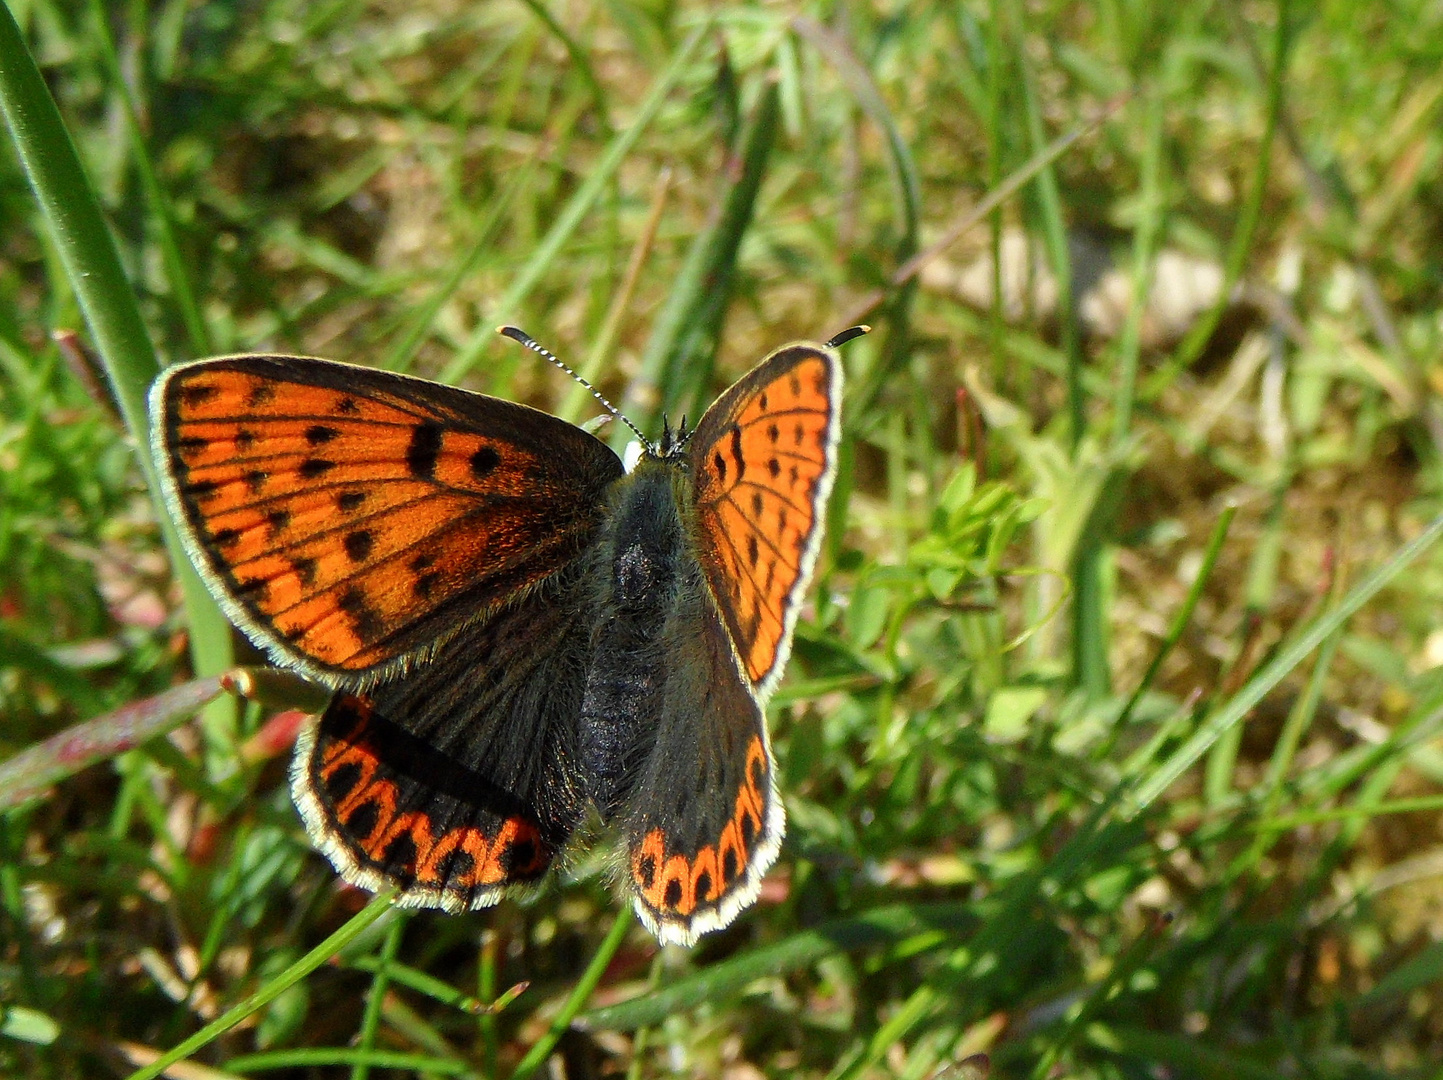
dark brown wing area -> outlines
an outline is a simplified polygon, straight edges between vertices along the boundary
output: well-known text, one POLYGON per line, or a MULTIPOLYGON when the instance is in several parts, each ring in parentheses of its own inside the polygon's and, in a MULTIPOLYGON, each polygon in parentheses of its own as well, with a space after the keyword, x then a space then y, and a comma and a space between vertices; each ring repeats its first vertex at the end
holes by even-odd
POLYGON ((440 647, 430 662, 361 694, 338 692, 316 727, 298 748, 292 779, 293 793, 311 836, 349 882, 375 890, 391 882, 402 886, 401 904, 462 910, 494 903, 508 887, 535 882, 543 876, 579 818, 584 799, 582 779, 573 774, 575 734, 591 636, 590 620, 578 600, 582 569, 575 566, 496 615, 469 626, 440 647))
POLYGON ((749 680, 764 698, 780 677, 789 649, 797 612, 819 549, 825 502, 831 491, 840 425, 841 365, 834 351, 806 343, 781 347, 727 391, 705 414, 688 447, 701 535, 699 550, 707 578, 749 680))
POLYGON ((683 606, 686 616, 669 621, 666 632, 667 682, 652 745, 621 813, 627 844, 628 886, 641 919, 663 942, 692 943, 698 935, 727 925, 758 896, 763 876, 777 857, 785 824, 784 812, 775 787, 775 771, 762 709, 738 672, 726 634, 708 597, 699 595, 683 606))
POLYGON ((606 445, 572 425, 524 406, 408 377, 315 359, 278 356, 240 356, 192 363, 166 373, 151 392, 158 460, 167 478, 169 503, 195 560, 238 623, 281 660, 337 685, 356 685, 347 675, 376 674, 557 571, 581 551, 602 516, 606 488, 623 470, 606 445))

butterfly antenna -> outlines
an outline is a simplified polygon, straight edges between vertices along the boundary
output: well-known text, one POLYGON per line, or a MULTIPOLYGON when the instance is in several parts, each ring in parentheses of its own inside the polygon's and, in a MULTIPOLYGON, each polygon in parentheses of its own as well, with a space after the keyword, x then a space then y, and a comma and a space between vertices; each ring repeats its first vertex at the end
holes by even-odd
POLYGON ((558 367, 590 392, 599 403, 615 418, 622 422, 635 433, 637 437, 650 453, 655 453, 655 449, 639 428, 615 407, 587 380, 543 346, 519 328, 511 325, 504 325, 497 328, 499 334, 510 339, 539 354, 558 367))
POLYGON ((870 332, 872 328, 868 325, 860 324, 843 330, 825 343, 826 348, 836 348, 870 332))

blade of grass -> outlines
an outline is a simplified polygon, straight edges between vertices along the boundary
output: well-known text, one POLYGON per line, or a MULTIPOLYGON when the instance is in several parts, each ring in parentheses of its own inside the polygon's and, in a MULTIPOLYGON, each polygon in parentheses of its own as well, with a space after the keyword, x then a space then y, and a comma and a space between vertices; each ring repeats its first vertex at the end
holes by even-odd
POLYGON ((106 9, 101 0, 90 0, 90 12, 101 57, 114 90, 121 104, 133 163, 153 216, 156 234, 172 295, 186 330, 192 356, 208 356, 214 349, 198 304, 188 268, 180 250, 169 202, 157 176, 128 85, 124 77, 111 33, 106 9))
MULTIPOLYGON (((157 358, 101 209, 56 105, 8 7, 0 3, 0 103, 20 159, 107 372, 127 426, 138 447, 138 457, 152 497, 175 572, 182 586, 194 672, 201 676, 218 675, 233 665, 230 626, 191 566, 166 511, 151 454, 146 399, 148 389, 159 370, 157 358)), ((235 718, 234 704, 224 700, 208 708, 206 729, 213 750, 228 759, 235 718)))
POLYGON ((1127 723, 1141 698, 1151 686, 1167 657, 1177 645, 1190 622, 1219 556, 1228 531, 1237 512, 1236 504, 1228 504, 1220 515, 1204 552, 1198 571, 1158 650, 1120 714, 1115 724, 1115 731, 1120 731, 1127 723))
POLYGON ((469 253, 457 263, 452 273, 416 312, 410 327, 395 344, 381 364, 386 369, 403 372, 409 370, 417 351, 430 332, 440 311, 491 250, 517 194, 532 185, 545 145, 545 141, 538 141, 533 155, 515 172, 511 181, 498 197, 493 200, 487 217, 469 253))
MULTIPOLYGON (((482 933, 478 958, 477 984, 479 999, 483 1001, 491 1001, 496 994, 499 941, 499 935, 493 927, 487 927, 482 933)), ((478 1025, 482 1046, 482 1061, 487 1077, 498 1077, 497 1061, 499 1044, 498 1028, 495 1015, 488 1010, 480 1015, 478 1025)))
POLYGON ((863 323, 881 307, 891 293, 916 277, 926 265, 941 255, 981 221, 993 213, 1017 191, 1035 178, 1042 169, 1058 158, 1080 140, 1096 131, 1129 100, 1129 95, 1120 95, 1108 104, 1096 118, 1059 137, 1022 165, 974 206, 967 210, 930 245, 906 261, 889 277, 887 286, 868 294, 838 322, 842 326, 863 323))
POLYGON ((1254 1061, 1234 1053, 1208 1046, 1193 1037, 1161 1033, 1120 1025, 1107 1025, 1099 1022, 1091 1025, 1086 1032, 1086 1040, 1097 1048, 1146 1067, 1174 1067, 1190 1075, 1228 1077, 1238 1080, 1277 1080, 1280 1071, 1275 1062, 1254 1061))
POLYGON ((591 93, 599 120, 605 133, 610 134, 615 130, 610 118, 605 91, 596 76, 588 55, 542 3, 538 0, 521 0, 562 44, 571 58, 575 68, 591 93))
MULTIPOLYGON (((641 372, 629 388, 627 412, 639 423, 646 424, 658 410, 673 413, 680 407, 700 409, 708 392, 720 328, 724 319, 740 243, 752 219, 756 197, 778 129, 779 91, 773 78, 764 87, 742 139, 742 146, 732 168, 723 171, 734 178, 719 201, 715 221, 693 242, 654 326, 642 359, 641 372)), ((625 431, 617 431, 618 440, 627 437, 625 431)))
POLYGON ((974 909, 967 904, 900 904, 879 908, 852 918, 835 920, 799 933, 776 944, 746 952, 630 1000, 589 1012, 577 1018, 576 1025, 585 1030, 629 1030, 656 1024, 682 1010, 717 1001, 739 991, 757 979, 797 970, 830 955, 888 943, 935 926, 956 933, 976 922, 974 909))
POLYGON ((479 1076, 467 1062, 427 1055, 343 1047, 306 1047, 239 1055, 227 1061, 227 1069, 234 1073, 247 1073, 284 1069, 351 1065, 353 1070, 361 1068, 396 1069, 419 1075, 479 1076))
POLYGON ((374 897, 369 904, 318 945, 263 986, 190 1037, 146 1066, 132 1073, 126 1080, 155 1080, 173 1064, 186 1058, 264 1007, 327 961, 389 910, 397 888, 392 887, 374 897))
POLYGON ((624 939, 632 921, 632 908, 627 904, 619 912, 610 930, 543 1037, 533 1045, 512 1074, 512 1080, 526 1080, 544 1064, 559 1040, 588 1000, 624 939))
MULTIPOLYGON (((916 255, 919 238, 921 210, 920 186, 914 159, 891 110, 868 69, 859 61, 846 38, 807 17, 799 16, 791 20, 792 28, 833 65, 856 103, 885 136, 898 235, 895 257, 905 263, 916 255)), ((910 311, 916 285, 909 277, 888 291, 885 336, 873 355, 875 359, 848 395, 848 410, 853 417, 870 413, 872 404, 897 367, 910 353, 910 311)))
POLYGON ((1144 138, 1140 174, 1141 185, 1139 217, 1133 239, 1130 305, 1117 347, 1116 378, 1112 424, 1112 440, 1116 447, 1129 437, 1135 399, 1143 317, 1152 283, 1153 264, 1162 230, 1163 211, 1161 185, 1165 111, 1163 90, 1160 83, 1144 96, 1144 138))
MULTIPOLYGON (((1243 626, 1237 653, 1222 683, 1224 694, 1240 684, 1250 674, 1249 667, 1255 662, 1253 645, 1256 637, 1251 629, 1263 625, 1264 613, 1270 608, 1277 582, 1279 561, 1286 539, 1284 529, 1286 497, 1290 486, 1291 475, 1283 475, 1273 487, 1273 502, 1251 556, 1245 594, 1243 626)), ((1203 790, 1205 803, 1212 807, 1222 806, 1231 797, 1242 732, 1240 726, 1222 735, 1209 751, 1204 770, 1203 790)))
POLYGON ((847 41, 834 31, 805 16, 796 16, 790 23, 796 33, 807 40, 832 64, 857 103, 883 134, 888 146, 887 160, 893 187, 893 206, 897 217, 898 241, 898 257, 906 261, 915 253, 921 213, 920 184, 911 152, 887 104, 870 72, 858 59, 847 41))
MULTIPOLYGON (((629 308, 647 258, 653 246, 671 188, 671 170, 665 167, 660 174, 650 210, 632 250, 619 287, 616 291, 600 330, 586 359, 578 371, 584 380, 595 385, 605 364, 609 361, 622 320, 629 308)), ((565 420, 575 423, 585 403, 593 400, 589 391, 579 383, 573 383, 556 415, 565 420)))
MULTIPOLYGON (((1060 332, 1060 348, 1067 361, 1067 393, 1070 448, 1075 454, 1085 433, 1086 418, 1082 376, 1082 352, 1074 302, 1072 262, 1062 199, 1053 161, 1049 161, 1038 171, 1034 185, 1045 247, 1056 280, 1057 316, 1060 332)), ((1034 155, 1046 148, 1044 128, 1031 64, 1026 50, 1025 16, 1021 2, 1014 0, 1012 17, 1015 27, 1015 50, 1012 60, 1018 72, 1018 85, 1021 90, 1029 141, 1034 155)), ((1078 602, 1087 593, 1086 589, 1078 588, 1078 602)))
MULTIPOLYGON (((382 1004, 391 978, 390 964, 394 960, 409 918, 404 913, 398 913, 398 917, 388 927, 367 994, 358 1043, 358 1048, 367 1055, 374 1054, 376 1033, 380 1022, 382 1004)), ((367 1080, 372 1062, 367 1056, 354 1062, 351 1072, 351 1080, 367 1080)))
POLYGON ((1443 810, 1443 795, 1401 799, 1365 806, 1350 806, 1327 810, 1305 811, 1260 820, 1252 827, 1262 833, 1284 832, 1305 826, 1383 815, 1410 814, 1443 810))
POLYGON ((43 796, 50 787, 86 767, 127 751, 178 726, 223 692, 223 680, 217 676, 193 681, 70 728, 0 763, 0 811, 43 796))
POLYGON ((1220 736, 1238 723, 1316 647, 1382 590, 1404 569, 1443 534, 1443 516, 1440 516, 1353 590, 1331 611, 1321 617, 1290 645, 1278 653, 1237 695, 1205 721, 1198 731, 1147 778, 1127 801, 1127 814, 1132 815, 1147 807, 1204 754, 1220 736))
POLYGON ((654 84, 630 125, 614 137, 586 180, 565 205, 511 286, 493 310, 487 323, 477 328, 470 339, 441 375, 441 381, 454 384, 470 372, 495 337, 493 323, 515 319, 521 304, 544 275, 573 233, 612 180, 628 154, 659 112, 668 95, 686 73, 691 56, 710 31, 711 21, 708 17, 701 22, 681 45, 671 63, 654 84))
MULTIPOLYGON (((1276 815, 1283 797, 1283 786, 1301 740, 1316 714, 1340 639, 1340 633, 1335 633, 1323 641, 1304 690, 1290 709, 1268 765, 1258 817, 1265 822, 1276 815)), ((1277 839, 1259 830, 1249 848, 1228 871, 1230 876, 1237 877, 1256 870, 1268 848, 1277 839)))
POLYGON ((1247 261, 1261 216, 1262 204, 1270 174, 1273 141, 1277 130, 1284 97, 1285 77, 1291 50, 1290 0, 1278 0, 1271 67, 1269 73, 1264 132, 1255 157, 1252 181, 1224 262, 1224 280, 1216 302, 1191 328, 1170 359, 1159 367, 1143 386, 1140 397, 1151 402, 1201 355, 1230 303, 1247 261))
MULTIPOLYGON (((485 1000, 462 992, 450 984, 409 966, 392 961, 384 964, 392 981, 433 999, 442 1004, 468 1014, 479 1016, 500 1012, 509 1001, 512 990, 495 1000, 485 1000)), ((349 960, 346 965, 360 971, 377 972, 384 966, 379 957, 368 955, 349 960)))

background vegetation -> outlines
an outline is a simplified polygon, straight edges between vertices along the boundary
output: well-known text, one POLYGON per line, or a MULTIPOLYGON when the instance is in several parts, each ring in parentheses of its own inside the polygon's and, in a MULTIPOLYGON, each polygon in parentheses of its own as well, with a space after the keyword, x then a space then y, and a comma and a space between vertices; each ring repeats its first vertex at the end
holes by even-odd
POLYGON ((259 989, 270 999, 169 1076, 511 1076, 544 1065, 567 1076, 926 1077, 992 1074, 1005 1077, 1443 1077, 1443 631, 1443 551, 1431 549, 1443 444, 1443 9, 1432 3, 1020 3, 709 5, 638 0, 138 2, 6 0, 68 127, 120 253, 119 278, 11 29, 0 34, 0 85, 13 132, 0 163, 0 757, 253 654, 171 568, 139 458, 138 399, 159 361, 272 348, 408 369, 587 419, 585 394, 490 329, 516 321, 587 373, 643 426, 699 406, 776 344, 870 320, 877 331, 848 347, 845 457, 817 588, 772 718, 791 827, 757 907, 692 951, 661 949, 622 913, 603 856, 583 848, 540 900, 463 917, 368 911, 308 846, 283 781, 291 711, 222 701, 162 737, 144 738, 213 694, 209 682, 86 730, 88 752, 10 764, 0 799, 0 1075, 128 1075, 259 989), (1026 180, 913 278, 905 263, 1022 176, 1026 180), (279 976, 343 925, 351 941, 304 981, 279 976), (1012 279, 989 268, 1024 237, 1035 257, 1012 279), (966 270, 999 300, 958 298, 966 270), (99 352, 119 413, 80 345, 99 352))

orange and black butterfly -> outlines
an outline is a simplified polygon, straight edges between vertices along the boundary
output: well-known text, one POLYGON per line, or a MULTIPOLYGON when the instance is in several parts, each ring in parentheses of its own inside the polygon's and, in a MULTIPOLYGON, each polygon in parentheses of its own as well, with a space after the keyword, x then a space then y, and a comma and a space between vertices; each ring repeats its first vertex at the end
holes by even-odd
MULTIPOLYGON (((292 792, 311 836, 347 881, 374 890, 397 883, 400 904, 461 910, 490 906, 509 890, 539 882, 592 806, 625 843, 624 882, 644 923, 664 942, 686 943, 729 922, 758 896, 762 876, 776 859, 785 824, 763 707, 782 674, 800 604, 817 555, 836 462, 842 371, 835 347, 864 331, 859 327, 826 343, 782 346, 719 397, 693 431, 667 429, 627 470, 611 448, 579 427, 522 405, 388 372, 297 356, 243 355, 198 361, 169 369, 151 390, 154 439, 168 503, 193 561, 232 619, 275 659, 336 691, 320 721, 300 738, 292 770, 292 792)), ((506 334, 544 352, 517 330, 506 334)))

